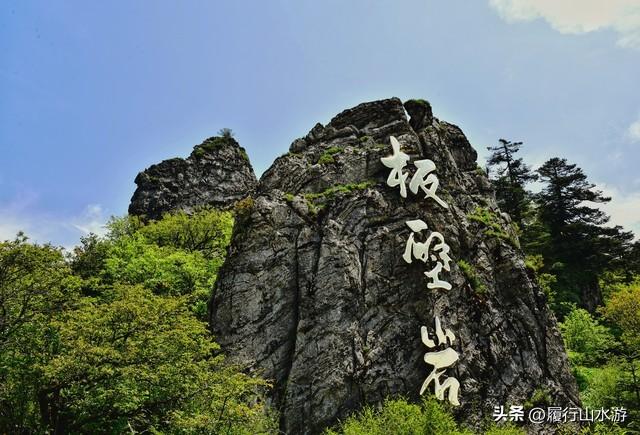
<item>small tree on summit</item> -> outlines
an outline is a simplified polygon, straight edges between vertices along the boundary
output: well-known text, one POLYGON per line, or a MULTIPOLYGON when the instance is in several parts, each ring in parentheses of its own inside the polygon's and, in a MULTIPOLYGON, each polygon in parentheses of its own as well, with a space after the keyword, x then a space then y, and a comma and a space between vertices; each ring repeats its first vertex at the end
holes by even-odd
POLYGON ((538 178, 524 162, 522 158, 517 158, 514 156, 520 149, 523 144, 522 142, 511 142, 504 139, 499 139, 499 146, 486 148, 493 152, 486 162, 489 168, 495 167, 497 176, 492 182, 496 190, 496 198, 501 209, 509 214, 515 222, 521 226, 526 215, 531 201, 525 189, 526 184, 538 178))
POLYGON ((232 129, 228 128, 223 128, 218 131, 218 136, 225 138, 233 138, 234 136, 232 129))

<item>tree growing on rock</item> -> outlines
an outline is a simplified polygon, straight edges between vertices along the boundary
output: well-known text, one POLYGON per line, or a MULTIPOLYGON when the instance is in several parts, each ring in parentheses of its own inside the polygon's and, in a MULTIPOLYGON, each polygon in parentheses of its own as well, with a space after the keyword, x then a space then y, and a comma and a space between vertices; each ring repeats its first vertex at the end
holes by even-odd
POLYGON ((536 174, 524 163, 522 158, 516 158, 514 154, 518 153, 523 143, 521 142, 513 142, 500 138, 498 146, 486 148, 492 152, 487 161, 488 168, 494 168, 496 175, 492 182, 496 190, 496 198, 501 209, 509 214, 513 220, 521 227, 523 226, 523 221, 527 215, 530 208, 531 199, 525 187, 529 183, 537 179, 536 174))

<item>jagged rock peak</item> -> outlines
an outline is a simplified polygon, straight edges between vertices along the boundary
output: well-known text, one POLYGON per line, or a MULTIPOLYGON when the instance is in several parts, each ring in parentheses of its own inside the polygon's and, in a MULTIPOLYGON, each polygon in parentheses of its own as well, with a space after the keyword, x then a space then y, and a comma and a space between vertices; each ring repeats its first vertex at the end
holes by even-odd
POLYGON ((148 219, 157 219, 167 212, 178 210, 191 211, 196 208, 208 206, 224 209, 229 208, 238 201, 250 195, 255 191, 257 180, 245 149, 232 137, 224 136, 214 136, 195 146, 189 157, 168 159, 152 166, 139 173, 135 179, 137 188, 133 195, 129 208, 129 214, 143 216, 148 219))
MULTIPOLYGON (((548 395, 552 404, 569 406, 579 401, 557 324, 533 275, 527 270, 514 227, 497 206, 488 178, 476 165, 477 154, 459 127, 434 118, 427 101, 415 100, 404 105, 397 98, 361 104, 338 115, 325 126, 317 124, 308 135, 293 142, 289 153, 277 159, 262 177, 252 203, 238 215, 228 257, 219 274, 211 303, 210 322, 213 333, 231 359, 275 381, 272 399, 281 412, 281 428, 287 434, 316 433, 364 405, 379 403, 387 396, 400 394, 417 400, 420 386, 433 369, 422 359, 429 350, 420 339, 421 326, 433 327, 436 315, 457 337, 452 346, 461 357, 448 373, 460 381, 460 404, 456 416, 474 425, 490 417, 495 405, 524 404, 537 392, 548 395), (398 189, 385 184, 390 170, 379 160, 391 154, 390 136, 396 137, 411 160, 428 159, 434 161, 439 182, 438 195, 448 205, 446 209, 422 194, 402 198, 398 189), (426 265, 420 261, 406 262, 402 257, 411 231, 406 222, 419 219, 444 236, 452 257, 451 270, 443 275, 453 287, 449 290, 427 288, 426 265)), ((410 163, 406 168, 411 178, 416 168, 410 163)))

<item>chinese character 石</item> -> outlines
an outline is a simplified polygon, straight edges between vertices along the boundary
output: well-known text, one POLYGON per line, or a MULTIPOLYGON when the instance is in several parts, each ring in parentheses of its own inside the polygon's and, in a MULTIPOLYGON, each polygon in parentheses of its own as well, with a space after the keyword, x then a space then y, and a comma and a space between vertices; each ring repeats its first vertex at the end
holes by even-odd
POLYGON ((524 411, 523 406, 517 405, 511 405, 509 411, 509 421, 523 421, 524 417, 524 411))
POLYGON ((381 162, 387 167, 392 169, 392 170, 388 177, 387 182, 388 186, 393 187, 400 185, 400 193, 403 198, 406 198, 407 194, 406 189, 406 180, 408 177, 408 173, 402 171, 406 166, 409 159, 408 155, 400 150, 400 144, 395 137, 391 136, 390 139, 393 151, 393 155, 389 157, 381 158, 381 162))
POLYGON ((451 259, 449 255, 450 248, 445 242, 443 236, 438 232, 432 232, 425 242, 415 242, 415 233, 420 233, 422 230, 427 229, 427 224, 421 220, 406 221, 406 223, 412 231, 407 241, 403 259, 408 263, 412 263, 412 256, 425 263, 430 260, 437 263, 431 270, 424 274, 433 281, 427 284, 428 289, 441 288, 448 290, 452 289, 451 284, 440 279, 439 275, 442 270, 450 271, 450 265, 451 259))
POLYGON ((505 421, 507 417, 507 413, 505 413, 503 405, 497 406, 499 405, 495 405, 493 413, 493 417, 494 421, 505 421))
POLYGON ((435 170, 436 166, 434 162, 428 159, 414 161, 417 170, 411 180, 409 188, 416 195, 418 192, 419 187, 425 192, 426 196, 433 199, 444 208, 448 208, 448 205, 441 199, 435 193, 439 185, 439 181, 435 174, 430 173, 435 170))
MULTIPOLYGON (((444 393, 448 389, 448 401, 454 405, 459 405, 458 397, 458 393, 460 385, 458 380, 453 377, 446 377, 442 383, 440 378, 448 367, 452 366, 458 359, 458 353, 449 346, 446 349, 425 354, 424 361, 434 367, 432 371, 422 385, 420 391, 421 396, 433 381, 434 385, 434 393, 437 399, 444 400, 444 393)), ((454 334, 448 329, 442 330, 439 318, 437 316, 435 320, 437 344, 430 338, 426 326, 421 326, 421 335, 422 341, 428 348, 433 348, 438 345, 447 344, 451 345, 455 339, 454 334)))

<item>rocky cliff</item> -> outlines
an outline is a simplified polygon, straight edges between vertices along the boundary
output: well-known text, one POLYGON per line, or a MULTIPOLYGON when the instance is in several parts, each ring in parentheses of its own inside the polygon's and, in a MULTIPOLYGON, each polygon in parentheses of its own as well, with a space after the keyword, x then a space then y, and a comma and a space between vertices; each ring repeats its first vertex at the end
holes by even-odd
POLYGON ((137 187, 129 207, 129 214, 140 216, 144 216, 148 219, 158 219, 166 212, 177 210, 189 211, 197 207, 208 206, 225 209, 251 194, 255 189, 257 181, 245 150, 232 137, 212 137, 197 145, 187 159, 177 158, 166 160, 154 165, 139 173, 135 180, 137 187))
POLYGON ((238 216, 229 256, 219 275, 211 306, 211 325, 217 340, 234 360, 248 366, 274 381, 273 401, 280 408, 282 429, 287 433, 315 433, 366 403, 377 403, 389 395, 400 394, 416 399, 422 383, 432 370, 423 359, 428 349, 420 339, 422 325, 433 327, 435 315, 457 336, 453 346, 460 358, 447 373, 460 381, 459 417, 475 425, 492 412, 494 405, 523 404, 538 392, 559 406, 578 402, 577 388, 571 375, 554 316, 546 306, 545 297, 526 268, 508 217, 499 212, 488 180, 476 164, 476 153, 458 127, 433 117, 429 103, 417 99, 404 104, 395 98, 361 104, 336 116, 326 127, 318 123, 306 137, 293 141, 289 153, 277 159, 261 179, 251 205, 238 216), (432 159, 440 185, 437 192, 448 209, 421 195, 408 194, 406 199, 385 183, 390 171, 379 159, 391 154, 390 136, 395 136, 411 160, 432 159), (406 221, 422 219, 431 231, 441 232, 450 248, 451 270, 441 275, 452 285, 452 290, 428 289, 424 263, 414 260, 410 265, 402 257, 410 231, 406 221))

